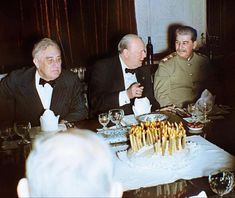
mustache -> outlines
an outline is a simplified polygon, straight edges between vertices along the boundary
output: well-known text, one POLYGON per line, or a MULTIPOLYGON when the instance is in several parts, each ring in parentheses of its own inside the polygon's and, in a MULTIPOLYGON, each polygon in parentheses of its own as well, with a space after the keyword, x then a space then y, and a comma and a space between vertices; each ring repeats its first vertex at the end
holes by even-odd
POLYGON ((179 49, 175 51, 179 52, 186 52, 186 50, 184 49, 179 49))

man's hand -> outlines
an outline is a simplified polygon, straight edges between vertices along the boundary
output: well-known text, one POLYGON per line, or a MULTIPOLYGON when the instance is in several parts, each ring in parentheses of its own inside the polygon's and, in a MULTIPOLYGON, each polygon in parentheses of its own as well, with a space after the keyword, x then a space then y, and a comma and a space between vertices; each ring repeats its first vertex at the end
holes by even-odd
POLYGON ((144 87, 140 85, 142 84, 138 83, 133 83, 127 90, 127 94, 130 100, 131 99, 137 97, 141 97, 143 92, 144 87))

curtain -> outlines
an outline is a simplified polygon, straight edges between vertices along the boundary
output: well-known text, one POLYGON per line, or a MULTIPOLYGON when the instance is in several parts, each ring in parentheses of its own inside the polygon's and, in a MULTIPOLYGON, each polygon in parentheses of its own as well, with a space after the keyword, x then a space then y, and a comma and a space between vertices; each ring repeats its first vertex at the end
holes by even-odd
POLYGON ((32 0, 8 0, 3 3, 5 8, 11 7, 10 13, 12 12, 10 17, 5 14, 1 15, 0 22, 4 19, 10 21, 14 28, 8 28, 5 21, 8 32, 0 32, 0 40, 6 39, 3 45, 11 46, 5 52, 4 62, 0 55, 0 64, 17 64, 24 65, 25 63, 32 64, 31 51, 35 42, 44 37, 49 37, 58 42, 62 48, 63 67, 68 68, 80 66, 88 67, 97 59, 117 52, 117 44, 119 40, 124 34, 131 33, 137 33, 135 15, 134 0, 32 0), (12 61, 12 56, 19 57, 12 61), (13 47, 18 49, 12 50, 13 47))

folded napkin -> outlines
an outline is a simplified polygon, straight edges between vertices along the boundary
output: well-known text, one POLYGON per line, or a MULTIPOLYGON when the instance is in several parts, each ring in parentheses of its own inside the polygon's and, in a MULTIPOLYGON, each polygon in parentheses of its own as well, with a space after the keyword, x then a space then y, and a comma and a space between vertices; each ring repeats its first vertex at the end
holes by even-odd
POLYGON ((207 196, 205 192, 206 191, 201 191, 198 195, 194 196, 190 196, 189 198, 207 198, 207 196))
POLYGON ((55 116, 54 112, 48 109, 46 109, 43 114, 40 118, 40 120, 41 130, 45 132, 56 131, 58 131, 59 127, 58 129, 59 115, 57 116, 55 116))
POLYGON ((196 101, 195 105, 199 110, 199 111, 203 112, 203 111, 205 107, 208 109, 208 112, 212 110, 215 100, 215 96, 212 95, 209 90, 205 89, 202 93, 200 98, 196 101))
POLYGON ((146 97, 142 98, 136 98, 134 102, 134 106, 133 104, 132 108, 135 115, 136 116, 143 115, 141 114, 146 114, 151 112, 151 108, 152 104, 151 106, 149 99, 146 97))

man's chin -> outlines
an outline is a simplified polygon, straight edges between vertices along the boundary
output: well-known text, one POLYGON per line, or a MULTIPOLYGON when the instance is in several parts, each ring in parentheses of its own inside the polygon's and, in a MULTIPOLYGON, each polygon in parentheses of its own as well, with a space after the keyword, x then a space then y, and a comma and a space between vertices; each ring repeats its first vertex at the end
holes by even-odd
POLYGON ((55 80, 56 79, 60 76, 60 72, 59 74, 55 74, 51 76, 51 80, 55 80))
POLYGON ((184 58, 182 59, 187 59, 188 57, 186 54, 182 53, 177 53, 179 57, 184 58))

